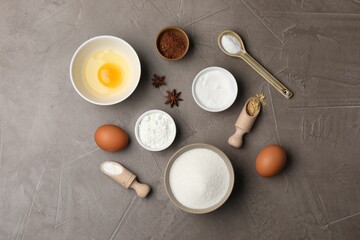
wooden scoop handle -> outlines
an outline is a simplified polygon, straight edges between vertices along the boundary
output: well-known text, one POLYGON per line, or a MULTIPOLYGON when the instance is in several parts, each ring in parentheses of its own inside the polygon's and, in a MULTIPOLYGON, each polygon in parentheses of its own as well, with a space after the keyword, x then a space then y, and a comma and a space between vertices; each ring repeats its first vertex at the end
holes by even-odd
POLYGON ((149 193, 151 189, 149 185, 141 183, 140 183, 135 179, 131 185, 130 184, 130 188, 134 189, 139 197, 141 198, 145 198, 149 193))
POLYGON ((228 143, 232 146, 236 148, 240 148, 242 146, 243 140, 242 141, 243 135, 247 132, 243 129, 238 127, 236 127, 236 132, 228 139, 228 143))

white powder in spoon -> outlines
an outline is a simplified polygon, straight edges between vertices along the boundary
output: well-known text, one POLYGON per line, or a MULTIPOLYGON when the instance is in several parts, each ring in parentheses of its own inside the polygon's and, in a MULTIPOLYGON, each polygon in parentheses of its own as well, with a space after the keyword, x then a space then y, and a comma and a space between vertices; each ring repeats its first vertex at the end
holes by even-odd
POLYGON ((196 209, 204 209, 213 206, 222 200, 226 193, 229 186, 230 176, 226 165, 222 158, 218 154, 211 150, 203 148, 196 148, 188 151, 179 156, 174 162, 169 173, 169 181, 171 190, 177 200, 183 205, 189 208, 196 209))
POLYGON ((221 40, 221 44, 225 50, 227 52, 231 54, 236 54, 243 50, 242 49, 240 43, 237 38, 229 34, 226 34, 222 36, 221 40))

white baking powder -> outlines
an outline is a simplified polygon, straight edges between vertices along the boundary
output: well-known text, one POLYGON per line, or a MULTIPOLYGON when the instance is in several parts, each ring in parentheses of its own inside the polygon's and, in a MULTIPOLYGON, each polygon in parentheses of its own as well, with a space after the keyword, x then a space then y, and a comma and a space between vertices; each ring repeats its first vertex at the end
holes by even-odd
POLYGON ((241 51, 242 51, 241 45, 238 39, 235 37, 229 34, 226 34, 222 36, 221 40, 221 44, 225 50, 227 52, 231 54, 235 54, 240 52, 241 51))
POLYGON ((169 116, 159 112, 155 112, 147 115, 143 118, 139 124, 138 130, 140 139, 143 144, 148 147, 152 149, 161 149, 169 145, 173 140, 176 129, 175 125, 173 121, 169 116))
POLYGON ((226 164, 218 154, 211 150, 203 148, 198 148, 185 152, 176 159, 171 167, 169 174, 169 181, 171 190, 177 200, 183 205, 189 208, 196 209, 204 209, 213 206, 222 200, 226 193, 229 186, 230 176, 226 164))
POLYGON ((219 67, 212 67, 207 69, 202 74, 201 72, 199 76, 195 83, 194 88, 195 97, 198 101, 206 110, 213 111, 220 111, 224 110, 232 105, 236 98, 237 94, 237 84, 232 75, 228 72, 218 68, 219 67))
POLYGON ((119 175, 123 172, 123 168, 117 164, 115 163, 110 162, 106 162, 102 165, 102 169, 107 173, 113 175, 119 175))

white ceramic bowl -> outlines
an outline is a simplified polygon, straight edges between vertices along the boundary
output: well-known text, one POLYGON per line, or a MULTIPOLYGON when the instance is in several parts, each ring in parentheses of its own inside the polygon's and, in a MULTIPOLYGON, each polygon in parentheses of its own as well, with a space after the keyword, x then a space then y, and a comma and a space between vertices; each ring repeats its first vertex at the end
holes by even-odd
MULTIPOLYGON (((192 94, 195 101, 201 108, 207 111, 212 112, 220 112, 225 110, 233 104, 236 99, 238 92, 238 88, 236 80, 234 76, 227 70, 223 68, 213 66, 215 67, 209 67, 204 69, 197 74, 194 79, 192 85, 192 94), (224 89, 213 89, 211 93, 227 93, 219 96, 219 101, 228 98, 227 101, 220 106, 212 106, 209 97, 204 98, 203 96, 198 95, 196 89, 198 85, 202 84, 202 77, 210 72, 217 72, 215 73, 221 76, 216 78, 219 82, 221 81, 224 86, 224 89), (225 85, 228 84, 228 91, 226 92, 225 85)), ((199 86, 200 91, 205 91, 203 86, 199 86)), ((215 94, 207 94, 212 96, 215 94)), ((207 95, 204 92, 203 95, 207 95)))
POLYGON ((90 102, 94 104, 101 105, 112 105, 121 102, 130 96, 136 88, 139 82, 141 73, 141 68, 140 61, 137 54, 133 48, 125 41, 119 38, 112 36, 98 36, 88 40, 81 45, 76 51, 73 56, 70 65, 70 76, 72 84, 74 88, 81 97, 90 102), (119 52, 125 57, 129 64, 130 70, 130 84, 122 91, 117 95, 113 97, 104 98, 96 96, 89 91, 84 84, 82 72, 84 63, 89 56, 95 51, 100 49, 111 49, 115 50, 119 52))
POLYGON ((164 150, 170 146, 173 142, 176 136, 176 125, 173 119, 169 114, 165 112, 160 110, 154 109, 155 110, 150 110, 144 113, 140 116, 136 122, 135 127, 135 136, 139 144, 144 148, 150 151, 160 151, 164 150), (139 126, 141 122, 145 117, 155 113, 161 113, 167 117, 171 123, 171 129, 172 133, 169 139, 168 143, 160 148, 152 148, 148 146, 143 143, 140 137, 139 130, 139 126))

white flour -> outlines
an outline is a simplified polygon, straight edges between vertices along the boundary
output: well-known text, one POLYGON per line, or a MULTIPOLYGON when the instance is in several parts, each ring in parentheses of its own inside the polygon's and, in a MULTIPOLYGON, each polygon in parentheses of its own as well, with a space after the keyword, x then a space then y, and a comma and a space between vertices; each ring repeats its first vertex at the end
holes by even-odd
POLYGON ((162 113, 151 113, 143 118, 140 123, 138 130, 140 139, 143 144, 148 147, 152 149, 161 149, 170 144, 173 140, 176 129, 174 124, 170 118, 166 115, 162 113))
POLYGON ((240 52, 242 49, 240 43, 237 38, 233 36, 228 34, 229 35, 223 35, 221 39, 221 44, 225 50, 227 52, 231 54, 235 54, 240 52))
POLYGON ((184 153, 175 160, 169 172, 169 181, 171 190, 177 200, 185 206, 194 209, 204 209, 212 206, 218 203, 225 195, 229 186, 230 177, 226 165, 220 156, 211 150, 201 148, 197 148, 184 153))
POLYGON ((107 162, 103 164, 102 167, 105 172, 112 175, 119 175, 123 172, 123 168, 117 164, 111 162, 107 162))

